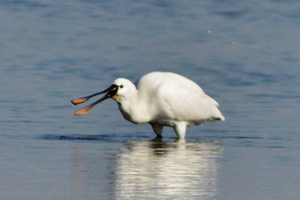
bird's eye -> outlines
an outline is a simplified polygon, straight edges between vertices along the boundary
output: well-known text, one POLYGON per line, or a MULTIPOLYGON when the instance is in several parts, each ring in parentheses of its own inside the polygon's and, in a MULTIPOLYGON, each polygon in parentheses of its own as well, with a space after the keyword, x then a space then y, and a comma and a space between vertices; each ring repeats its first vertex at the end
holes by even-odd
POLYGON ((121 85, 120 84, 120 88, 123 88, 125 86, 121 85))

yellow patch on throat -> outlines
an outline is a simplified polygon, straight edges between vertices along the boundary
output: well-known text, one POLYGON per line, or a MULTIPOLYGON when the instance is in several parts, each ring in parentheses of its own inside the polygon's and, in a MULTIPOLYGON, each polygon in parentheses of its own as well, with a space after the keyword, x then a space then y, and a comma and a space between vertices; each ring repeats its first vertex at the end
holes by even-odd
POLYGON ((119 96, 120 95, 116 94, 115 95, 111 97, 113 99, 118 102, 119 102, 119 96))

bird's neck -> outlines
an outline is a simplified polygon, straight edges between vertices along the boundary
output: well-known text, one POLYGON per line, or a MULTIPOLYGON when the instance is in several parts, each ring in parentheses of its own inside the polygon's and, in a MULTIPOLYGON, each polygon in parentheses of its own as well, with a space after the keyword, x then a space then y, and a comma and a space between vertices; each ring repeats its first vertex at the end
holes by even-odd
POLYGON ((150 121, 150 118, 147 109, 147 107, 143 102, 142 100, 141 102, 137 93, 135 94, 130 96, 130 98, 126 98, 122 99, 120 105, 119 103, 119 108, 124 118, 133 123, 137 124, 146 123, 150 121))

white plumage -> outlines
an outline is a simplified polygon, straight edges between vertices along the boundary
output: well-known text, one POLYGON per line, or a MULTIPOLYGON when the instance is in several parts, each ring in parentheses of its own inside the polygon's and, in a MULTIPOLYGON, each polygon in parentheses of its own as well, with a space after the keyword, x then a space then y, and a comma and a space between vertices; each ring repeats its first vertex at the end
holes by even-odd
POLYGON ((137 84, 137 88, 130 80, 123 78, 117 78, 109 88, 101 92, 82 98, 72 100, 72 103, 76 105, 84 102, 92 97, 102 93, 107 93, 106 95, 97 101, 79 110, 75 111, 75 115, 86 115, 92 107, 98 103, 108 98, 111 98, 118 102, 120 110, 125 119, 136 124, 149 123, 158 137, 161 137, 163 126, 169 126, 173 127, 175 132, 179 138, 185 138, 186 127, 193 125, 199 125, 208 121, 221 120, 225 120, 218 108, 218 103, 213 99, 204 93, 202 89, 194 82, 180 75, 169 72, 154 72, 144 75, 137 84))

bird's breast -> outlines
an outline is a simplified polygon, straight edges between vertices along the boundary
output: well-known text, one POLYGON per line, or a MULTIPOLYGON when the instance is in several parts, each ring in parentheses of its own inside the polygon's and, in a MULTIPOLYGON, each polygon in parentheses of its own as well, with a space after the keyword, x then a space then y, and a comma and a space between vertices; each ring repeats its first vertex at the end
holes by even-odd
POLYGON ((137 106, 133 106, 127 107, 122 104, 119 104, 119 109, 124 118, 129 121, 135 124, 147 123, 152 120, 151 119, 149 116, 149 113, 145 113, 143 109, 141 109, 137 106))

